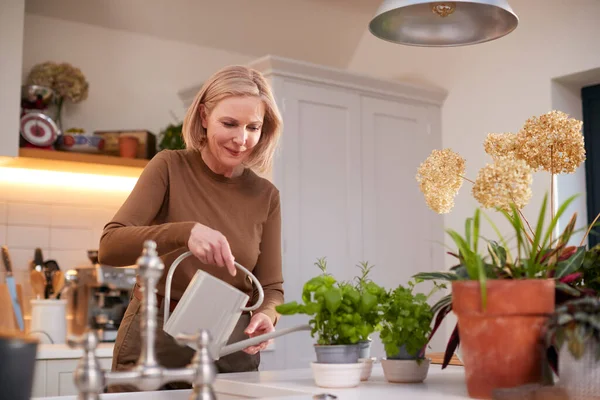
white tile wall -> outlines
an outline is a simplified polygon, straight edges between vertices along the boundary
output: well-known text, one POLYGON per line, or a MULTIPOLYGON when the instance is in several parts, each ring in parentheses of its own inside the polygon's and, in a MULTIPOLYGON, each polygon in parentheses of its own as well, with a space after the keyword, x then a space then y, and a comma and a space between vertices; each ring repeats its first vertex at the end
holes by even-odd
MULTIPOLYGON (((29 268, 36 247, 41 248, 45 260, 54 259, 63 271, 82 265, 90 264, 86 250, 98 248, 100 236, 104 226, 113 216, 126 197, 128 193, 99 189, 95 191, 76 189, 68 187, 46 187, 42 189, 26 185, 0 182, 0 245, 8 245, 13 264, 15 280, 22 285, 25 298, 25 313, 29 315, 28 298, 32 297, 29 281, 29 268)), ((0 279, 4 274, 3 268, 0 268, 0 279)))

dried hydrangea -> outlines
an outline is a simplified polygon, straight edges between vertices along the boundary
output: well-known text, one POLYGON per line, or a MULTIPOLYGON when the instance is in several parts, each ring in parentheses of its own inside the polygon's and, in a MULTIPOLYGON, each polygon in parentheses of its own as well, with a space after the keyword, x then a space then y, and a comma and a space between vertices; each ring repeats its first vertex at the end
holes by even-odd
POLYGON ((529 201, 532 195, 531 187, 532 179, 532 170, 524 160, 517 159, 509 157, 497 158, 493 164, 488 164, 479 171, 477 178, 472 188, 472 196, 485 208, 499 208, 506 211, 510 211, 511 202, 519 209, 523 208, 529 201))
POLYGON ((32 68, 26 80, 26 84, 33 85, 37 85, 49 87, 55 91, 57 95, 64 99, 67 99, 73 103, 77 103, 87 99, 89 87, 89 84, 80 69, 75 67, 68 63, 62 63, 58 64, 53 62, 46 62, 36 65, 32 68))
POLYGON ((553 110, 538 117, 529 118, 517 135, 517 147, 516 156, 524 160, 535 170, 542 169, 553 174, 566 173, 573 173, 585 159, 584 139, 581 132, 582 122, 572 118, 562 112, 553 110))
POLYGON ((427 206, 439 214, 449 213, 454 206, 454 198, 462 185, 465 168, 465 161, 461 156, 449 149, 442 150, 433 150, 429 156, 419 167, 416 178, 419 183, 420 189, 424 195, 427 206))
POLYGON ((486 138, 484 142, 484 148, 485 152, 491 156, 495 160, 499 158, 506 157, 514 157, 517 145, 516 138, 518 137, 513 133, 489 133, 486 138))
POLYGON ((57 67, 58 67, 56 63, 48 61, 48 62, 41 63, 36 65, 31 69, 29 74, 26 80, 26 85, 35 85, 44 86, 49 88, 53 88, 54 86, 55 79, 57 67))

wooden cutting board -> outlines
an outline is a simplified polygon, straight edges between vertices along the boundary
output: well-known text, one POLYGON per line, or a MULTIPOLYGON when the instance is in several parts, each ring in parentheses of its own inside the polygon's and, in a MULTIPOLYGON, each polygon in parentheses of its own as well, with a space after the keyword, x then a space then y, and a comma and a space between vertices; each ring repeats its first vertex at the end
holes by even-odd
MULTIPOLYGON (((11 331, 19 331, 19 326, 17 322, 16 315, 14 311, 9 290, 7 284, 0 284, 0 329, 11 331)), ((23 310, 23 297, 20 283, 16 285, 18 301, 21 306, 21 310, 23 310)))
MULTIPOLYGON (((444 353, 442 352, 438 352, 440 353, 429 353, 428 352, 427 357, 431 358, 431 363, 434 364, 443 364, 444 357, 444 353)), ((459 358, 455 355, 454 354, 450 361, 449 365, 462 366, 463 366, 463 363, 458 359, 459 358)))

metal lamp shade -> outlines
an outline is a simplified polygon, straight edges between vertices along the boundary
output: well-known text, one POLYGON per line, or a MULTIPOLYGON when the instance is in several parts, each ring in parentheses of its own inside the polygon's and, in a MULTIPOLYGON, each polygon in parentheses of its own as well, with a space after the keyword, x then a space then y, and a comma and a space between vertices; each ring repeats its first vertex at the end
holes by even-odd
POLYGON ((414 46, 435 47, 448 47, 468 45, 490 41, 506 35, 515 29, 518 24, 518 17, 505 0, 436 2, 413 0, 385 0, 368 26, 370 32, 380 39, 395 43, 414 46))

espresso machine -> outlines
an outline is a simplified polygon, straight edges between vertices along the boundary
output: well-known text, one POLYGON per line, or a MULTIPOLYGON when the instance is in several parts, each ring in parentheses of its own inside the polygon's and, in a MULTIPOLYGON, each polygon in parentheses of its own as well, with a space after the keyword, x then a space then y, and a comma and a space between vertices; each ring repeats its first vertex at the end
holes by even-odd
POLYGON ((73 282, 69 291, 69 306, 71 318, 69 331, 71 335, 82 335, 87 328, 96 329, 100 342, 115 342, 118 329, 130 300, 132 291, 136 280, 137 266, 123 267, 113 267, 98 263, 98 250, 88 250, 88 256, 93 265, 80 266, 68 272, 69 280, 73 282))

